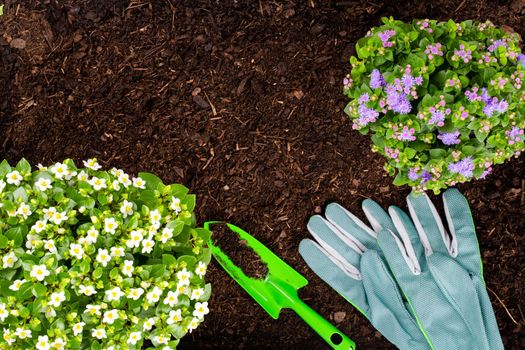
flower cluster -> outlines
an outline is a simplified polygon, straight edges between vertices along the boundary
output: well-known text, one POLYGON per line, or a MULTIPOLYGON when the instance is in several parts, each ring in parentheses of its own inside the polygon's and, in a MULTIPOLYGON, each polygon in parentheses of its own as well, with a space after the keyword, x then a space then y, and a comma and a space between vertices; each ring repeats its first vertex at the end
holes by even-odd
POLYGON ((40 165, 35 172, 24 158, 13 168, 4 160, 0 165, 0 254, 2 264, 0 268, 0 344, 8 345, 0 348, 49 350, 54 349, 141 349, 144 343, 166 350, 175 348, 180 338, 197 327, 208 312, 207 302, 212 288, 203 281, 211 255, 206 245, 210 232, 195 226, 195 199, 182 184, 164 185, 158 177, 144 172, 133 178, 122 170, 113 168, 108 172, 102 170, 95 158, 84 162, 84 168, 77 168, 71 159, 47 167, 40 165))
POLYGON ((365 37, 358 40, 356 49, 357 55, 350 58, 352 69, 345 81, 352 81, 351 85, 345 84, 344 93, 351 99, 345 110, 353 122, 353 128, 363 133, 372 132, 373 150, 387 156, 386 170, 395 177, 395 185, 409 184, 415 191, 432 190, 436 193, 449 186, 476 178, 485 178, 495 165, 521 153, 525 148, 525 84, 525 57, 519 46, 521 40, 517 34, 510 34, 488 22, 481 23, 468 20, 460 23, 452 21, 418 20, 407 23, 384 17, 384 25, 371 29, 365 37))

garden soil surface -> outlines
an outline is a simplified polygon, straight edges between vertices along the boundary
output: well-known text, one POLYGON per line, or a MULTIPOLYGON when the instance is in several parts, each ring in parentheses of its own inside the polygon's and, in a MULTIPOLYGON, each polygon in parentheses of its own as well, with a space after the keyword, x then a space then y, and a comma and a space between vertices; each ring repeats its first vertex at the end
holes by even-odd
MULTIPOLYGON (((321 212, 327 203, 336 201, 358 214, 364 198, 373 198, 383 205, 403 205, 409 188, 396 188, 382 169, 383 159, 370 151, 370 140, 354 131, 343 111, 345 104, 341 81, 350 68, 348 61, 357 40, 386 15, 405 20, 416 18, 491 20, 525 35, 525 0, 362 1, 172 0, 6 0, 0 23, 0 156, 14 163, 23 156, 33 164, 96 157, 107 168, 117 166, 131 173, 149 171, 160 175, 167 183, 182 182, 198 195, 197 220, 224 219, 246 229, 311 281, 301 292, 301 298, 357 342, 360 349, 394 349, 361 314, 309 270, 297 252, 300 240, 308 236, 305 223, 312 214, 321 212)), ((525 349, 525 156, 496 167, 487 179, 458 186, 470 201, 479 235, 486 280, 506 349, 525 349)), ((213 284, 210 312, 202 325, 182 340, 181 349, 328 349, 327 345, 294 313, 284 310, 278 320, 273 320, 213 262, 206 279, 213 284)))

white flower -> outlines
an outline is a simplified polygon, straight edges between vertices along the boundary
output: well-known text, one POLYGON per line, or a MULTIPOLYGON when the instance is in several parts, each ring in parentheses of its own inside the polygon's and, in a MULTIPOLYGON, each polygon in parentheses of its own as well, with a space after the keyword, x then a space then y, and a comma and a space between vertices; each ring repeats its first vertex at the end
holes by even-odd
POLYGON ((137 300, 143 295, 144 291, 144 289, 140 288, 134 288, 130 289, 128 295, 127 293, 127 298, 135 300, 137 300))
POLYGON ((53 215, 57 212, 56 208, 52 207, 48 208, 44 208, 43 210, 44 214, 44 219, 46 220, 50 220, 50 219, 55 216, 53 215))
POLYGON ((105 323, 109 324, 113 324, 115 320, 116 320, 119 318, 118 314, 118 310, 114 309, 104 312, 104 314, 102 322, 105 323))
POLYGON ((0 303, 0 321, 3 322, 9 315, 9 313, 4 303, 0 303))
POLYGON ((166 322, 169 325, 182 321, 181 310, 182 309, 177 309, 179 310, 171 310, 167 319, 166 322))
POLYGON ((107 289, 105 293, 108 300, 109 301, 119 301, 122 296, 124 296, 124 292, 119 288, 121 287, 115 287, 112 289, 108 290, 107 289))
POLYGON ((12 268, 14 265, 18 260, 14 252, 10 252, 2 258, 3 263, 3 267, 4 269, 8 268, 12 268))
POLYGON ((30 276, 35 279, 39 281, 43 281, 46 277, 50 275, 50 272, 48 271, 46 266, 42 264, 43 265, 33 265, 32 269, 30 273, 30 276))
POLYGON ((134 345, 139 341, 140 341, 142 336, 142 332, 138 331, 136 332, 132 332, 129 337, 127 341, 127 343, 132 344, 130 345, 134 345))
POLYGON ((84 295, 89 296, 96 294, 97 292, 93 286, 91 285, 87 286, 83 285, 79 285, 79 293, 84 295))
POLYGON ((55 163, 49 170, 50 170, 50 172, 54 174, 57 179, 63 179, 66 174, 67 176, 68 170, 67 165, 62 163, 55 163))
POLYGON ((50 252, 55 254, 57 253, 57 249, 53 240, 51 239, 49 240, 43 240, 44 244, 44 248, 50 252))
POLYGON ((84 171, 82 170, 77 176, 78 181, 88 182, 89 178, 88 174, 84 171))
POLYGON ((139 230, 134 230, 130 232, 130 238, 126 243, 126 244, 128 247, 129 248, 139 247, 140 244, 143 239, 143 232, 140 228, 139 230))
POLYGON ((41 350, 49 350, 50 348, 49 339, 47 335, 43 335, 45 336, 39 336, 36 345, 36 349, 41 350))
POLYGON ((63 212, 57 212, 53 213, 53 215, 50 219, 50 221, 57 225, 59 225, 64 221, 68 220, 68 217, 65 211, 63 212))
POLYGON ((6 328, 4 328, 3 331, 3 338, 10 346, 14 341, 15 343, 15 339, 12 336, 12 334, 10 330, 6 328))
POLYGON ((179 214, 181 211, 182 210, 181 205, 181 201, 179 198, 172 196, 171 202, 169 206, 169 208, 173 210, 176 214, 179 214))
POLYGON ((201 319, 207 314, 209 313, 208 304, 207 302, 196 302, 195 304, 195 308, 193 312, 193 315, 198 318, 201 319))
POLYGON ((197 328, 200 323, 200 319, 196 317, 194 317, 190 322, 187 327, 188 330, 191 334, 192 330, 193 330, 197 328))
POLYGON ((199 262, 196 268, 195 272, 198 276, 202 278, 205 275, 207 270, 207 266, 204 262, 200 261, 199 262))
POLYGON ((120 189, 120 182, 119 184, 118 180, 114 180, 112 183, 112 189, 115 191, 119 191, 120 189))
POLYGON ((166 227, 162 230, 162 233, 160 241, 165 244, 170 239, 173 237, 173 229, 166 227))
POLYGON ((93 170, 99 170, 101 167, 98 163, 96 158, 91 158, 93 159, 88 159, 87 161, 83 161, 84 166, 93 170))
POLYGON ((146 296, 147 301, 152 304, 156 303, 159 300, 162 293, 162 291, 159 287, 155 286, 152 291, 148 292, 146 296))
POLYGON ((124 262, 124 266, 122 268, 122 273, 127 276, 130 277, 131 277, 134 270, 133 261, 129 260, 125 260, 124 262))
POLYGON ((109 173, 115 176, 115 177, 119 177, 120 176, 124 173, 123 170, 115 168, 116 167, 114 167, 109 170, 109 173))
POLYGON ((177 274, 178 284, 181 285, 187 286, 189 285, 191 276, 191 272, 188 272, 185 267, 181 271, 177 272, 177 274))
POLYGON ((111 247, 111 256, 114 257, 121 257, 125 255, 124 248, 120 247, 111 247))
POLYGON ((10 290, 14 291, 18 291, 20 288, 26 281, 25 279, 18 279, 14 281, 13 282, 9 287, 10 290))
POLYGON ((151 211, 150 210, 149 217, 150 215, 150 220, 152 224, 160 223, 160 221, 162 218, 162 217, 158 209, 155 210, 151 211))
POLYGON ((148 255, 152 251, 155 244, 153 240, 149 238, 143 240, 142 243, 143 248, 142 249, 142 253, 147 253, 148 255))
POLYGON ((92 329, 92 336, 100 340, 106 338, 106 333, 105 329, 101 328, 95 328, 97 329, 92 329))
POLYGON ((97 240, 99 235, 99 231, 93 226, 92 225, 88 231, 87 230, 86 242, 89 244, 95 244, 97 240))
POLYGON ((161 349, 162 350, 172 350, 174 349, 168 346, 166 346, 161 349))
POLYGON ((7 174, 7 183, 9 184, 13 184, 17 186, 19 186, 21 181, 23 178, 17 170, 16 170, 7 174))
POLYGON ((17 214, 21 216, 25 219, 27 219, 32 213, 31 209, 30 209, 29 205, 25 204, 26 203, 21 203, 19 207, 16 212, 17 214))
POLYGON ((67 173, 64 176, 64 178, 67 180, 71 180, 75 175, 76 177, 77 173, 76 171, 72 171, 68 169, 67 173))
POLYGON ((31 230, 35 231, 36 233, 40 233, 46 229, 47 220, 39 220, 35 222, 35 223, 31 228, 31 230))
POLYGON ((54 318, 56 315, 56 311, 51 307, 46 307, 45 312, 45 317, 49 319, 54 318))
POLYGON ((154 342, 158 344, 167 344, 169 340, 170 339, 166 337, 161 335, 162 336, 155 336, 153 339, 154 342))
POLYGON ((155 324, 156 322, 155 318, 150 318, 146 320, 143 325, 143 330, 146 331, 150 331, 155 324))
POLYGON ((181 285, 180 282, 177 285, 177 292, 179 295, 183 294, 187 294, 188 290, 188 286, 185 285, 181 285))
POLYGON ((70 245, 69 254, 77 259, 82 259, 84 252, 84 250, 80 244, 71 243, 70 245))
POLYGON ((128 216, 133 214, 133 203, 126 200, 124 200, 120 208, 120 212, 122 213, 124 218, 128 216))
POLYGON ((43 178, 39 178, 35 183, 35 187, 36 186, 38 190, 42 191, 42 192, 52 188, 51 183, 53 182, 49 179, 48 179, 41 177, 43 178))
POLYGON ((128 187, 133 183, 131 181, 128 174, 122 173, 122 174, 118 176, 118 181, 127 188, 128 187))
MULTIPOLYGON (((100 309, 101 311, 101 307, 102 306, 98 305, 87 304, 84 312, 88 312, 92 315, 95 315, 100 316, 101 314, 100 309)), ((106 296, 108 293, 108 291, 106 291, 106 296)))
POLYGON ((51 348, 55 350, 63 350, 65 349, 66 341, 65 342, 63 338, 57 338, 50 344, 51 348))
POLYGON ((163 303, 169 305, 170 307, 174 307, 174 306, 178 301, 178 294, 172 291, 169 291, 166 297, 163 301, 163 303))
POLYGON ((202 296, 204 293, 204 289, 200 288, 197 288, 192 291, 190 299, 193 300, 199 300, 202 296))
POLYGON ((85 322, 79 322, 75 324, 74 323, 72 330, 73 328, 73 333, 75 337, 83 332, 83 327, 85 326, 85 322))
POLYGON ((117 229, 118 225, 118 224, 114 218, 112 217, 110 218, 106 218, 104 221, 104 231, 105 231, 111 234, 115 234, 115 230, 117 229))
POLYGON ((49 300, 48 304, 54 307, 59 307, 64 300, 65 302, 65 295, 64 291, 60 291, 60 292, 57 293, 57 292, 52 293, 50 297, 50 302, 49 300))
POLYGON ((2 180, 0 180, 0 194, 6 186, 6 182, 2 180))
POLYGON ((134 178, 133 179, 133 186, 137 188, 144 189, 145 189, 146 182, 141 178, 140 177, 136 177, 134 178))
POLYGON ((109 254, 107 249, 105 249, 99 248, 98 251, 96 259, 97 263, 98 262, 104 267, 106 267, 111 258, 109 254))
POLYGON ((23 339, 30 338, 31 336, 31 330, 27 330, 19 327, 17 327, 15 333, 13 334, 19 338, 19 339, 23 339))
POLYGON ((97 191, 101 190, 103 188, 107 188, 106 181, 106 179, 94 177, 87 182, 97 191))
POLYGON ((36 246, 40 241, 40 236, 31 234, 28 234, 26 238, 27 238, 26 244, 25 245, 27 249, 32 249, 36 247, 36 246))

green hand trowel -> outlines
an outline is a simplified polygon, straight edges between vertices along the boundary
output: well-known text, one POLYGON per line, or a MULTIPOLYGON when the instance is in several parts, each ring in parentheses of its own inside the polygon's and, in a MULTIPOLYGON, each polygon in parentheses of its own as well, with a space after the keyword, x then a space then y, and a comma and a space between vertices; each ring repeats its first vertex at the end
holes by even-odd
POLYGON ((268 267, 268 273, 264 279, 257 279, 249 277, 238 267, 230 259, 220 248, 214 245, 211 239, 208 243, 214 257, 232 278, 260 304, 274 319, 278 318, 282 308, 288 308, 293 310, 314 330, 334 349, 342 350, 355 349, 355 343, 307 305, 298 297, 297 290, 309 284, 305 278, 272 252, 264 245, 242 229, 233 225, 218 221, 210 221, 203 224, 208 231, 213 224, 226 224, 228 228, 238 234, 241 240, 245 241, 268 267))

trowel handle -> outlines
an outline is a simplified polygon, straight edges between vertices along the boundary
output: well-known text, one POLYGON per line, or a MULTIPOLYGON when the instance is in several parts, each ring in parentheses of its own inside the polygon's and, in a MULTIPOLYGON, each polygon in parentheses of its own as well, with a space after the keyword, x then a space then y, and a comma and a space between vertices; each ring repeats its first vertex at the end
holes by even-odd
POLYGON ((333 349, 340 350, 356 350, 356 344, 349 338, 339 330, 302 301, 299 299, 294 301, 291 307, 303 320, 327 342, 333 349))

